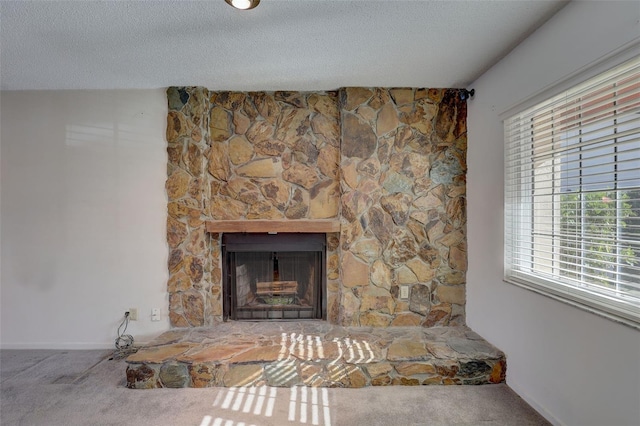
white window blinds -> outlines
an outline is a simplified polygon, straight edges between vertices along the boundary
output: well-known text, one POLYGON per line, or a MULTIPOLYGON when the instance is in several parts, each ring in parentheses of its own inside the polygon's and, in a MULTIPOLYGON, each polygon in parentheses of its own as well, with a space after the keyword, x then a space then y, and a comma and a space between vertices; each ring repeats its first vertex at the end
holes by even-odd
POLYGON ((640 328, 640 59, 636 58, 505 120, 505 279, 557 298, 595 310, 607 316, 640 328))

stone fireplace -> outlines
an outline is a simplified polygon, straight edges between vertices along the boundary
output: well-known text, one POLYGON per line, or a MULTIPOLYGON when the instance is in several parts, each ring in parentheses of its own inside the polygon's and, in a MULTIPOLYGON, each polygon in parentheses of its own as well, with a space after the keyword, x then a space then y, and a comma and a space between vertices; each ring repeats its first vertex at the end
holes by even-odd
MULTIPOLYGON (((168 198, 167 240, 169 247, 169 313, 172 327, 210 326, 230 313, 225 307, 224 268, 230 267, 223 259, 223 245, 230 234, 257 233, 265 235, 275 232, 293 237, 307 233, 322 233, 325 243, 321 317, 333 324, 348 326, 437 326, 464 325, 466 257, 466 105, 456 89, 384 88, 346 88, 329 92, 218 92, 199 87, 172 87, 167 90, 169 110, 167 127, 168 161, 166 186, 168 198)), ((261 285, 290 280, 260 278, 261 285)), ((256 295, 255 276, 249 288, 256 295)))

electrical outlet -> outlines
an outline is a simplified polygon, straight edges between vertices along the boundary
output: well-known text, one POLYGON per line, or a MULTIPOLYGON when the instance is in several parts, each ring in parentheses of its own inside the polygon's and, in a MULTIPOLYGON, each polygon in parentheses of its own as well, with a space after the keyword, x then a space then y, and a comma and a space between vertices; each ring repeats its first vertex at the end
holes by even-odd
POLYGON ((404 285, 406 286, 400 286, 400 299, 408 299, 409 297, 409 286, 404 285))
POLYGON ((138 315, 137 308, 130 308, 129 311, 129 320, 133 321, 137 321, 138 317, 138 315))
POLYGON ((161 319, 160 309, 158 308, 153 308, 151 314, 151 320, 154 321, 160 321, 161 319))

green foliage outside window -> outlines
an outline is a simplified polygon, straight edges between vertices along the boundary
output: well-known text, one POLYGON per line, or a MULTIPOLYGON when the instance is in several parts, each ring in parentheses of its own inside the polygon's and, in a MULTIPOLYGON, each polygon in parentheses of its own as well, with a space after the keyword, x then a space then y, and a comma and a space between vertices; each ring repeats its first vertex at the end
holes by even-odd
POLYGON ((630 191, 605 191, 565 194, 561 196, 561 252, 560 261, 564 276, 584 282, 612 288, 616 287, 616 282, 640 282, 638 276, 623 269, 616 271, 616 263, 631 266, 640 264, 637 251, 631 244, 617 241, 619 240, 640 240, 640 230, 636 224, 638 220, 640 190, 630 191), (618 196, 620 205, 616 206, 618 196), (620 208, 616 214, 616 207, 620 208))

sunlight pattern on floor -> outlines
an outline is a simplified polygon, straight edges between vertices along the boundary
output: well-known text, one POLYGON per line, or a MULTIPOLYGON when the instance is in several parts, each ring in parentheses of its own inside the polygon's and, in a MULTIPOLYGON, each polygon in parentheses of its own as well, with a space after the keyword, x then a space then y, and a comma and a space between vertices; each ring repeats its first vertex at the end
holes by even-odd
POLYGON ((219 407, 226 410, 230 409, 237 412, 249 413, 251 412, 255 415, 263 415, 266 417, 272 417, 276 396, 276 388, 271 388, 264 386, 259 387, 243 387, 237 388, 233 387, 228 389, 224 398, 220 398, 224 393, 220 393, 214 402, 213 407, 219 407))
MULTIPOLYGON (((277 389, 272 387, 260 386, 262 387, 233 387, 226 389, 218 394, 212 406, 221 410, 229 410, 250 415, 268 417, 272 417, 276 401, 277 389)), ((204 417, 200 426, 256 426, 251 423, 240 422, 235 423, 231 420, 226 420, 219 417, 214 418, 208 415, 204 417)))
POLYGON ((320 388, 320 390, 316 387, 299 387, 295 386, 290 389, 291 396, 290 397, 288 419, 290 421, 296 421, 296 412, 299 412, 299 422, 304 424, 309 422, 309 417, 312 425, 318 425, 331 426, 331 420, 329 407, 328 392, 327 388, 320 388), (298 390, 300 395, 298 402, 298 390), (323 421, 320 423, 321 417, 323 421))
MULTIPOLYGON (((233 416, 237 417, 241 413, 251 420, 239 422, 227 419, 222 416, 204 415, 200 426, 254 426, 261 423, 260 418, 273 418, 275 409, 280 408, 279 412, 285 412, 287 402, 282 398, 278 401, 278 388, 265 386, 257 387, 234 387, 220 390, 212 405, 216 412, 229 411, 234 412, 233 416)), ((310 424, 316 426, 331 426, 331 419, 328 388, 304 387, 295 386, 289 389, 288 414, 288 421, 297 424, 310 424)), ((281 387, 280 391, 281 397, 286 390, 281 387)))
POLYGON ((219 418, 214 419, 210 416, 204 416, 200 426, 257 426, 253 424, 248 425, 244 422, 237 422, 237 423, 232 420, 227 420, 219 418), (213 419, 213 424, 212 422, 213 419))

